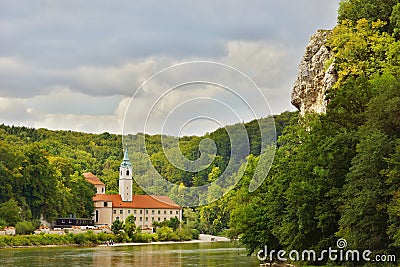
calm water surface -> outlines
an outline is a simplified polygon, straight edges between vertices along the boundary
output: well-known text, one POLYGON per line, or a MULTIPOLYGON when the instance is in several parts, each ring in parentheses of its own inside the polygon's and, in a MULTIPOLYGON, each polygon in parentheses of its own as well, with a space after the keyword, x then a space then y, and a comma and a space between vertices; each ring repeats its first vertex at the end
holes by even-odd
POLYGON ((126 246, 116 247, 105 247, 83 248, 70 247, 40 248, 4 249, 0 249, 0 266, 39 266, 50 267, 55 266, 59 267, 66 266, 103 266, 107 267, 116 266, 120 267, 125 266, 171 266, 175 267, 188 266, 259 266, 257 259, 255 257, 247 258, 245 249, 238 249, 236 244, 232 243, 218 242, 220 243, 203 243, 156 245, 126 246))

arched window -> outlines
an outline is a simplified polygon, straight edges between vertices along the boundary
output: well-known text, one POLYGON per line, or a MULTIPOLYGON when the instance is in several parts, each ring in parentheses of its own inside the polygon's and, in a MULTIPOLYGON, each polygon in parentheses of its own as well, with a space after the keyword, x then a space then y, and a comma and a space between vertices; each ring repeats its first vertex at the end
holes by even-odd
POLYGON ((126 173, 127 176, 129 176, 129 170, 127 170, 126 173))

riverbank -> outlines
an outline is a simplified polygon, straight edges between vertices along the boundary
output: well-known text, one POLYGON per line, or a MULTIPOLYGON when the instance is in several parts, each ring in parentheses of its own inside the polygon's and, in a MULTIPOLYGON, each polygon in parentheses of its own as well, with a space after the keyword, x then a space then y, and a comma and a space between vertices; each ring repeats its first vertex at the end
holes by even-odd
MULTIPOLYGON (((201 243, 222 242, 228 242, 232 241, 228 238, 219 236, 200 234, 198 239, 186 241, 156 241, 147 243, 139 242, 120 243, 116 243, 111 246, 133 246, 152 245, 158 245, 179 244, 201 243)), ((108 246, 110 245, 103 244, 101 245, 98 246, 108 246)))
POLYGON ((196 243, 219 242, 228 242, 231 240, 225 237, 200 234, 199 239, 184 241, 160 241, 138 242, 115 243, 115 236, 111 234, 100 233, 100 234, 87 233, 83 234, 71 234, 61 235, 49 234, 31 235, 9 236, 0 236, 0 248, 18 248, 41 247, 53 247, 76 246, 94 246, 110 246, 106 244, 111 240, 114 242, 112 246, 132 246, 164 244, 175 244, 196 243))

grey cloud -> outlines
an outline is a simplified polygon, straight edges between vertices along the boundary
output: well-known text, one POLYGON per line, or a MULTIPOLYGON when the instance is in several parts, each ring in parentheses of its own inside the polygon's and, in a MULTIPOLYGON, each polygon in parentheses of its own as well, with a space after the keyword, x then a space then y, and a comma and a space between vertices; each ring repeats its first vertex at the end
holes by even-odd
MULTIPOLYGON (((6 102, 16 98, 23 99, 19 111, 6 111, 8 119, 35 120, 38 125, 52 128, 61 126, 57 121, 62 117, 72 129, 97 131, 103 126, 105 131, 116 131, 119 124, 114 122, 107 125, 107 120, 121 118, 112 112, 122 113, 126 100, 143 81, 154 73, 174 63, 195 59, 220 61, 238 68, 246 73, 260 86, 270 103, 273 112, 277 113, 292 108, 290 104, 290 91, 297 72, 297 67, 309 38, 318 28, 332 28, 336 20, 336 11, 339 0, 223 1, 127 1, 121 2, 104 0, 92 1, 65 0, 61 1, 9 1, 0 2, 0 95, 6 102), (80 115, 83 122, 89 122, 74 129, 73 122, 79 121, 80 115), (100 126, 94 126, 90 121, 97 116, 101 122, 100 126), (56 106, 52 100, 64 96, 56 106), (33 116, 28 110, 38 112, 42 116, 33 116), (87 109, 85 98, 93 106, 87 109), (59 88, 69 88, 65 93, 59 88), (71 101, 75 102, 73 107, 68 105, 71 101)), ((148 104, 152 92, 144 92, 139 96, 144 106, 148 104)), ((137 121, 144 120, 138 114, 137 121)))
POLYGON ((290 42, 303 43, 310 34, 310 28, 315 27, 317 21, 317 27, 332 26, 332 14, 336 13, 337 0, 328 1, 312 0, 288 1, 282 1, 172 1, 168 2, 154 1, 136 1, 120 3, 111 1, 59 1, 55 2, 17 1, 9 1, 0 12, 1 22, 7 25, 9 30, 2 33, 3 39, 0 45, 0 51, 7 55, 12 55, 16 52, 38 65, 50 65, 55 68, 76 66, 82 64, 111 65, 123 62, 128 58, 147 57, 153 55, 168 55, 173 57, 210 56, 222 56, 224 43, 229 40, 254 40, 279 39, 290 42), (21 2, 27 5, 21 8, 21 2))

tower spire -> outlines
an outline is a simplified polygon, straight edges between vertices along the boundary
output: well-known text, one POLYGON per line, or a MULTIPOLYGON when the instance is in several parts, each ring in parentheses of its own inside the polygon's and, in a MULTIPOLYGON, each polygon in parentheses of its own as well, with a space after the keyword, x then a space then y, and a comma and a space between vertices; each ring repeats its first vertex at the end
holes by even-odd
POLYGON ((127 145, 126 145, 124 153, 124 157, 122 162, 121 163, 120 167, 119 186, 119 193, 121 197, 122 201, 132 201, 132 165, 129 158, 127 145))
POLYGON ((132 165, 129 158, 128 151, 128 147, 126 144, 124 152, 124 156, 123 160, 121 164, 121 167, 132 167, 132 165))

